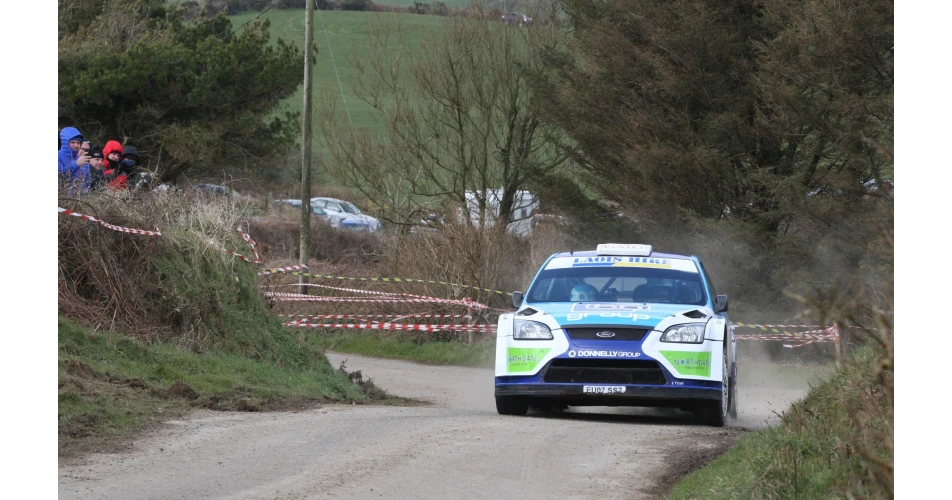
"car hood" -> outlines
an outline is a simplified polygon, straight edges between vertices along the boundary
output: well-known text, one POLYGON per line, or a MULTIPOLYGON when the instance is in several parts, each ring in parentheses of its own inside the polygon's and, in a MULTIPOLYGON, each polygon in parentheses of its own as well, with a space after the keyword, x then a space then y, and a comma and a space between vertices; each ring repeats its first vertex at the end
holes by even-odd
POLYGON ((692 314, 697 321, 703 321, 712 316, 714 312, 705 306, 701 306, 685 304, 655 304, 633 303, 599 302, 581 303, 548 303, 528 303, 524 306, 549 314, 562 327, 590 325, 637 326, 650 328, 654 329, 665 318, 697 310, 697 314, 692 314))

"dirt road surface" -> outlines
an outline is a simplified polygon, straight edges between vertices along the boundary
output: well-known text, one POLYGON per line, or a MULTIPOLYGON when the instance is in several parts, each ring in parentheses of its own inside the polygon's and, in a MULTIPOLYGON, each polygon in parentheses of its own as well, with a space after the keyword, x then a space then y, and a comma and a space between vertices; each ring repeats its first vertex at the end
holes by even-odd
POLYGON ((806 388, 771 388, 758 383, 741 390, 741 411, 737 422, 729 428, 712 428, 695 424, 688 412, 635 409, 594 408, 549 415, 530 412, 528 417, 499 416, 494 408, 492 371, 488 369, 431 366, 351 355, 329 354, 328 358, 335 367, 345 358, 348 371, 361 370, 363 375, 395 395, 430 401, 430 405, 413 407, 335 405, 299 412, 253 413, 197 411, 136 442, 132 452, 93 456, 59 467, 59 498, 136 499, 329 499, 430 498, 503 499, 511 498, 566 499, 648 499, 663 495, 683 473, 719 454, 747 429, 770 424, 791 400, 804 396, 806 388))

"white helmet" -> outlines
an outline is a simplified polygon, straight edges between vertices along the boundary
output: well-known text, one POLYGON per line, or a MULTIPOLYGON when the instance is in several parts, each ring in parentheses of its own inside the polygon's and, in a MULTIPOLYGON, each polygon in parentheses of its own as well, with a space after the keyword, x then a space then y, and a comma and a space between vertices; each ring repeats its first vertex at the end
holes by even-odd
POLYGON ((597 290, 594 286, 586 284, 580 284, 571 289, 570 300, 573 302, 589 302, 596 301, 598 294, 597 290))

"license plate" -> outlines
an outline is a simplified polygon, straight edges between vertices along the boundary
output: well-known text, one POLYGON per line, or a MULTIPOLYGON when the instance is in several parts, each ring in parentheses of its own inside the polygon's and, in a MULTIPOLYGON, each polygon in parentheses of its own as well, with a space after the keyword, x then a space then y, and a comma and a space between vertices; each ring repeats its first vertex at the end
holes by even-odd
POLYGON ((620 394, 625 392, 625 386, 583 386, 583 394, 620 394))

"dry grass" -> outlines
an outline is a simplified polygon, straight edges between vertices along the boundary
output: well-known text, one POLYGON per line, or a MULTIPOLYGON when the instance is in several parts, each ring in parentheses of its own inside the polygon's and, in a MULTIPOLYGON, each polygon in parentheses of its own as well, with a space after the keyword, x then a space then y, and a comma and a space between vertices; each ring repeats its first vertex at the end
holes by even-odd
POLYGON ((867 465, 870 477, 856 479, 861 482, 865 479, 878 484, 889 498, 893 497, 894 471, 894 358, 893 234, 891 228, 867 243, 868 251, 876 257, 865 275, 833 285, 824 293, 806 302, 810 305, 807 314, 817 317, 826 324, 835 324, 841 328, 842 349, 846 358, 858 347, 868 348, 872 353, 869 363, 858 367, 856 375, 844 377, 848 385, 833 393, 848 419, 838 430, 844 447, 860 456, 867 465))
POLYGON ((115 231, 77 217, 59 216, 59 255, 59 313, 92 328, 136 334, 145 338, 161 338, 176 335, 175 331, 201 329, 200 320, 209 316, 204 311, 195 311, 196 305, 183 303, 183 297, 175 291, 174 279, 186 279, 204 266, 231 267, 234 273, 252 273, 251 267, 223 252, 221 246, 243 254, 250 254, 250 249, 242 240, 236 229, 244 225, 250 206, 230 198, 211 198, 190 192, 131 192, 100 192, 82 199, 60 198, 59 205, 79 213, 96 217, 108 223, 129 228, 162 231, 162 237, 138 235, 115 231), (192 270, 180 269, 184 276, 172 276, 172 270, 164 268, 177 259, 198 266, 192 270), (193 318, 185 318, 187 309, 193 310, 193 318))

